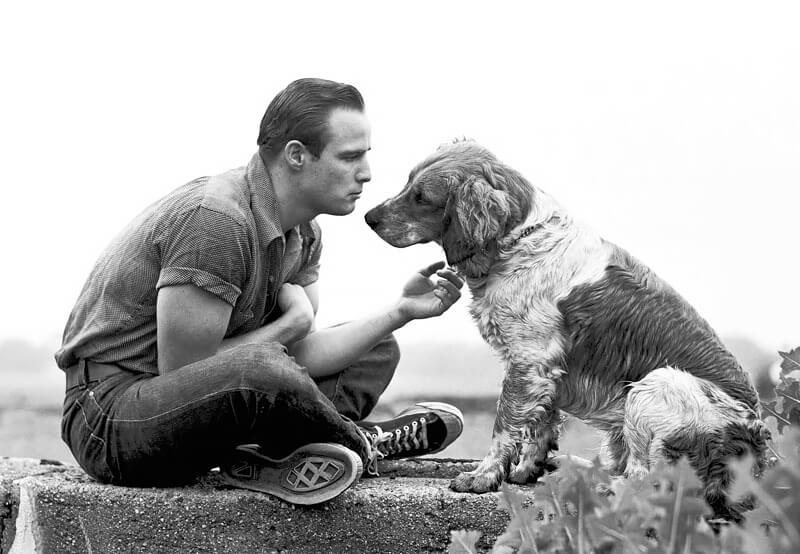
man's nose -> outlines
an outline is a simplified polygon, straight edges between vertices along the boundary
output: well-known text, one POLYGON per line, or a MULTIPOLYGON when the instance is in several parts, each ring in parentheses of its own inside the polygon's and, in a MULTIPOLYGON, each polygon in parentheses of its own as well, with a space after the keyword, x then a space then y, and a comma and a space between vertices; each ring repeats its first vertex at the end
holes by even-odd
POLYGON ((371 170, 368 162, 365 158, 359 169, 356 176, 357 181, 361 183, 365 183, 371 181, 371 170))

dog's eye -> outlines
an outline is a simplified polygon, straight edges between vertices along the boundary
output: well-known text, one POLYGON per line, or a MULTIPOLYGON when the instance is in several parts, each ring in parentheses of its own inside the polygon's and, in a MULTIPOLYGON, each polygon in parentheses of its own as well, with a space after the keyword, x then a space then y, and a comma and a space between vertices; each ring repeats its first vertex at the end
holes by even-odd
POLYGON ((414 202, 417 203, 422 204, 426 203, 426 201, 421 191, 417 190, 414 196, 414 202))

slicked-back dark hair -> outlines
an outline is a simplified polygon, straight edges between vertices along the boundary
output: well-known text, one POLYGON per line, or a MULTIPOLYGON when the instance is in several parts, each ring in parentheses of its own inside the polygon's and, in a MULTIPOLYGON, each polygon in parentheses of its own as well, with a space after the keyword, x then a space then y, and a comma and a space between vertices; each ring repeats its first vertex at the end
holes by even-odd
POLYGON ((318 157, 329 140, 327 122, 332 109, 343 108, 364 111, 364 101, 359 91, 352 85, 316 78, 303 78, 294 81, 276 95, 270 103, 262 119, 257 143, 262 156, 267 160, 272 160, 290 140, 297 140, 303 143, 313 156, 318 157))

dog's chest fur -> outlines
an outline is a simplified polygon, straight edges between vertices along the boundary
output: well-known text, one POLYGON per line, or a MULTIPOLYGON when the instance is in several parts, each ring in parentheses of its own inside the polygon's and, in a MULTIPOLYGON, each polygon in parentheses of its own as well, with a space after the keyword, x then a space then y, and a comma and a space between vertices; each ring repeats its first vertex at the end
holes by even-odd
MULTIPOLYGON (((557 224, 544 226, 511 247, 501 250, 488 276, 480 279, 467 279, 473 297, 470 312, 484 339, 504 361, 507 373, 521 367, 529 367, 532 374, 546 374, 554 368, 564 369, 561 361, 570 347, 568 337, 563 331, 563 317, 558 302, 568 296, 576 287, 602 279, 608 264, 609 254, 598 236, 576 225, 564 215, 557 224)), ((568 373, 562 377, 562 383, 570 378, 568 373)))
POLYGON ((559 380, 558 401, 560 408, 578 417, 601 424, 617 420, 628 389, 624 385, 638 380, 654 369, 667 366, 675 367, 717 383, 733 397, 751 407, 758 404, 748 378, 706 322, 672 288, 623 250, 565 218, 560 226, 545 228, 515 245, 510 251, 502 251, 488 277, 468 280, 473 299, 470 311, 483 337, 505 362, 507 374, 522 367, 539 375, 551 375, 554 369, 564 371, 559 380))

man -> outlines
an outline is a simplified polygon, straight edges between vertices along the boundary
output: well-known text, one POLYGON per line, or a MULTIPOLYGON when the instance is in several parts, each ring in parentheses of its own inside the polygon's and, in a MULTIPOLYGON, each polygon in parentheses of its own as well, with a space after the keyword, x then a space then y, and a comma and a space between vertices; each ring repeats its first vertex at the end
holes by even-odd
POLYGON ((89 277, 67 322, 62 348, 55 354, 58 365, 66 372, 67 387, 61 433, 80 465, 98 481, 127 485, 159 486, 184 482, 217 465, 233 485, 268 492, 295 504, 317 504, 341 493, 360 477, 364 467, 375 474, 376 459, 426 454, 444 449, 460 434, 463 422, 459 410, 443 403, 419 403, 384 423, 364 422, 391 378, 400 356, 392 332, 412 320, 439 316, 459 299, 462 280, 438 262, 413 275, 394 304, 372 316, 322 330, 315 330, 321 238, 317 214, 350 214, 369 178, 370 130, 360 93, 353 86, 317 79, 299 79, 278 94, 269 105, 261 123, 257 152, 246 167, 192 181, 162 198, 134 219, 102 254, 89 277))

